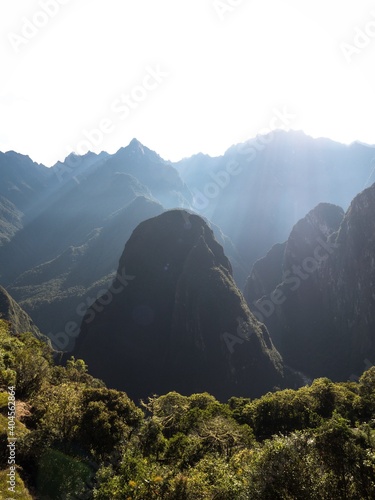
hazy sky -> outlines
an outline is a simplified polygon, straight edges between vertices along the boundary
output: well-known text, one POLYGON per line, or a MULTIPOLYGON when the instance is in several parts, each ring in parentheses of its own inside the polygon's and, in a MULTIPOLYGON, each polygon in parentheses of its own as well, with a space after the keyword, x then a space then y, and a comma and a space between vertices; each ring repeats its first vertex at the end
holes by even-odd
POLYGON ((177 160, 201 151, 213 155, 222 154, 229 146, 281 125, 302 130, 313 136, 325 136, 347 143, 357 140, 375 144, 375 2, 354 0, 31 0, 0 0, 1 62, 0 95, 0 151, 15 150, 49 166, 73 150, 83 154, 87 150, 115 152, 135 137, 166 159, 177 160), (288 116, 283 125, 279 115, 288 116))

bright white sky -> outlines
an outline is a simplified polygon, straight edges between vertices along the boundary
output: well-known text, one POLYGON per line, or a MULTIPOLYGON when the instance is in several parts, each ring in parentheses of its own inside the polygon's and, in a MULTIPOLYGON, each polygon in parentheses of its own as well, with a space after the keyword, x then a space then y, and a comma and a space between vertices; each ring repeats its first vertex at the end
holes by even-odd
POLYGON ((201 151, 213 155, 220 155, 231 145, 254 136, 269 126, 276 108, 295 115, 290 126, 315 137, 324 136, 347 143, 357 140, 375 144, 375 2, 356 0, 139 0, 0 0, 0 47, 1 67, 0 90, 0 151, 15 150, 49 166, 66 157, 70 150, 85 153, 84 132, 103 127, 103 137, 91 136, 91 150, 113 153, 135 137, 166 159, 177 160, 201 151), (148 68, 163 71, 159 82, 147 77, 148 68), (49 4, 50 14, 43 14, 42 4, 49 4), (41 26, 25 28, 27 19, 41 26), (346 46, 346 58, 342 43, 351 44, 355 51, 346 46), (130 94, 130 105, 120 102, 130 94), (140 88, 145 81, 148 89, 140 88))

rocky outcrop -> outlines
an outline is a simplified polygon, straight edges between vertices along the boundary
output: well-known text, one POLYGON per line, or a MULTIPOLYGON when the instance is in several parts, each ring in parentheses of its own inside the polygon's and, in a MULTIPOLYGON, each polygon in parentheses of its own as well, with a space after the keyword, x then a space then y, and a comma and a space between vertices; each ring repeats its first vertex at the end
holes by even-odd
POLYGON ((102 379, 109 385, 127 391, 132 398, 145 397, 153 393, 163 393, 173 390, 186 394, 207 391, 224 400, 233 395, 254 396, 284 384, 282 359, 272 343, 266 329, 251 314, 241 293, 234 283, 230 263, 206 222, 200 217, 183 210, 172 210, 142 223, 137 227, 126 244, 120 262, 117 276, 109 290, 89 308, 81 326, 81 333, 76 346, 76 355, 85 359, 94 375, 102 379))
POLYGON ((5 320, 10 322, 10 326, 12 334, 19 334, 27 332, 32 332, 39 340, 47 340, 41 333, 27 314, 13 299, 4 288, 0 286, 0 319, 5 320))

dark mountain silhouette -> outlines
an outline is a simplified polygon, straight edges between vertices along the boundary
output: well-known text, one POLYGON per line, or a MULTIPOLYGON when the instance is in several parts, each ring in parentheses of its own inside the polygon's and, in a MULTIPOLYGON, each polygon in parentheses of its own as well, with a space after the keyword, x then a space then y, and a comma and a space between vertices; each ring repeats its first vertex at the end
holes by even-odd
MULTIPOLYGON (((278 244, 274 245, 264 258, 258 260, 253 267, 252 272, 247 281, 244 291, 247 301, 251 304, 263 296, 270 295, 284 279, 288 277, 292 270, 293 266, 301 263, 307 258, 314 257, 315 247, 320 245, 319 240, 326 242, 331 234, 338 230, 344 216, 344 212, 342 208, 331 204, 322 203, 312 210, 294 226, 287 241, 282 244, 278 244)), ((297 285, 290 284, 293 287, 297 285)))
POLYGON ((326 204, 320 205, 294 227, 286 243, 276 246, 262 259, 255 264, 246 286, 245 295, 254 314, 266 324, 275 343, 287 363, 311 377, 326 376, 336 380, 345 380, 353 374, 361 374, 369 360, 375 359, 375 206, 375 184, 355 197, 345 215, 340 208, 326 204))
POLYGON ((267 330, 259 324, 251 314, 232 277, 231 265, 207 224, 199 217, 182 210, 173 210, 143 222, 136 228, 127 243, 119 263, 118 274, 108 291, 89 308, 83 321, 75 353, 86 360, 93 374, 101 378, 110 386, 125 389, 134 398, 175 390, 185 393, 208 391, 225 400, 230 395, 253 395, 262 393, 284 383, 282 360, 269 338, 267 330))

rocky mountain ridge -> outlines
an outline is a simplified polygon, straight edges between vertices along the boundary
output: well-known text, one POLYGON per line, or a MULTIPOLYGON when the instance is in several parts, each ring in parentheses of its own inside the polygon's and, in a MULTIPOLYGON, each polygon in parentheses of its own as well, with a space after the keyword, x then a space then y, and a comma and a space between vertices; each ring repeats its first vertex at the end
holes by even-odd
POLYGON ((356 196, 345 214, 338 206, 321 205, 312 211, 294 227, 287 242, 274 248, 262 259, 255 264, 246 285, 245 296, 254 314, 266 324, 276 345, 288 363, 312 377, 326 376, 336 380, 344 380, 363 371, 367 359, 375 359, 375 247, 374 237, 375 184, 356 196))

